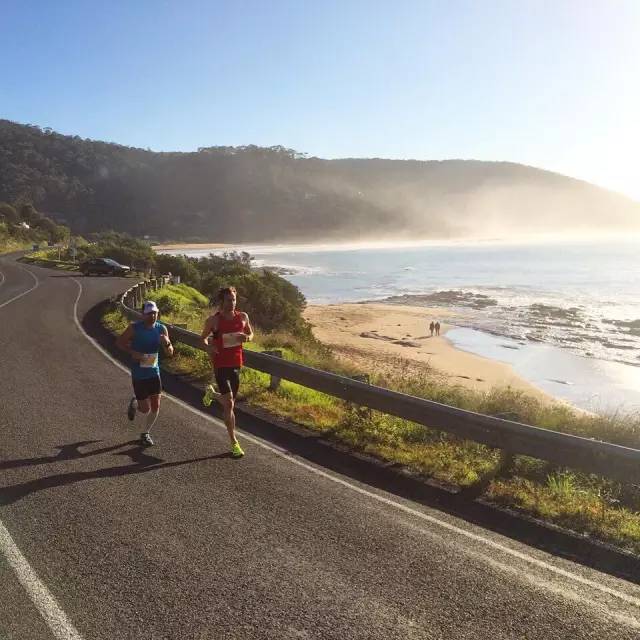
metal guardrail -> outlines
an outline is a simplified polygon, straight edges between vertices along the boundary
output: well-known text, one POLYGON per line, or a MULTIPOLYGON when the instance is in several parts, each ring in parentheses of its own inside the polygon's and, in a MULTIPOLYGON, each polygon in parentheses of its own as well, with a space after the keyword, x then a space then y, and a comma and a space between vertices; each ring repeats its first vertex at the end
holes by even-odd
MULTIPOLYGON (((516 454, 531 456, 562 466, 600 475, 626 483, 640 483, 640 450, 545 429, 472 412, 394 391, 342 376, 295 363, 267 354, 246 350, 244 355, 247 366, 278 378, 285 379, 332 396, 419 424, 431 429, 439 430, 501 450, 511 455, 516 454)), ((133 286, 120 297, 120 306, 129 319, 139 319, 142 315, 129 305, 140 307, 148 292, 164 285, 164 280, 154 280, 133 286)), ((200 336, 184 329, 167 324, 172 338, 197 349, 204 350, 200 336)))

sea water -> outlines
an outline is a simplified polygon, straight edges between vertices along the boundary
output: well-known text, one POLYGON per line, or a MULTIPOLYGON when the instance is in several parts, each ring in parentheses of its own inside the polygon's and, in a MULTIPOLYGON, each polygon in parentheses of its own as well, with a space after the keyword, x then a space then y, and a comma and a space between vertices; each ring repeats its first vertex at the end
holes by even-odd
MULTIPOLYGON (((302 290, 309 303, 321 304, 343 302, 376 301, 463 310, 462 319, 446 336, 456 347, 511 364, 516 372, 543 390, 587 410, 615 410, 634 411, 640 409, 640 244, 635 237, 628 240, 507 244, 489 243, 407 246, 256 245, 227 248, 249 251, 257 266, 271 266, 302 290)), ((207 255, 211 250, 183 251, 189 256, 207 255)))

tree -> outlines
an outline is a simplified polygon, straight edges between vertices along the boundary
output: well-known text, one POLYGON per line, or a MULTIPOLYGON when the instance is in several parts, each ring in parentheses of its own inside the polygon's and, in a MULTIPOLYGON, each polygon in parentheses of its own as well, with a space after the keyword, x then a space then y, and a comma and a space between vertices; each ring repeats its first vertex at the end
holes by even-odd
POLYGON ((34 222, 33 227, 41 230, 44 232, 52 239, 52 237, 55 232, 57 225, 50 219, 46 217, 42 217, 34 222))
POLYGON ((182 282, 199 289, 200 283, 200 273, 195 265, 196 260, 187 258, 186 256, 176 256, 165 254, 160 254, 156 256, 156 270, 162 274, 170 273, 174 275, 180 276, 182 282))
POLYGON ((28 204, 23 204, 20 208, 20 216, 21 220, 27 223, 31 226, 36 226, 41 221, 42 217, 31 203, 26 203, 28 204))
POLYGON ((8 224, 17 224, 19 221, 19 216, 17 212, 14 207, 7 203, 2 202, 4 203, 0 203, 0 219, 8 224))
POLYGON ((51 235, 51 239, 56 243, 68 243, 71 235, 69 227, 62 225, 55 225, 55 229, 51 235))

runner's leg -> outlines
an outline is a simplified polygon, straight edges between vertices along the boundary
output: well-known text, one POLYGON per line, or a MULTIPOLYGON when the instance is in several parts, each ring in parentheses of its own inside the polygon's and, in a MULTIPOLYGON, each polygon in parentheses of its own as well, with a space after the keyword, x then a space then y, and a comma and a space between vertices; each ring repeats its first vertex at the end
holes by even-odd
POLYGON ((137 413, 139 417, 138 420, 138 425, 142 426, 146 425, 147 419, 150 413, 151 409, 150 399, 148 397, 143 399, 138 399, 137 404, 138 404, 137 413))
POLYGON ((234 399, 230 389, 228 392, 220 396, 220 400, 223 410, 223 417, 231 443, 232 444, 236 443, 235 427, 234 399))
POLYGON ((243 456, 244 452, 238 442, 235 433, 236 420, 234 411, 235 401, 235 397, 237 393, 239 384, 239 369, 231 368, 219 368, 214 370, 217 387, 220 394, 219 401, 223 409, 223 417, 230 441, 231 445, 231 454, 235 459, 243 456))
POLYGON ((148 398, 149 410, 146 416, 146 433, 149 433, 151 429, 155 423, 157 419, 159 414, 160 402, 161 394, 152 395, 148 398))

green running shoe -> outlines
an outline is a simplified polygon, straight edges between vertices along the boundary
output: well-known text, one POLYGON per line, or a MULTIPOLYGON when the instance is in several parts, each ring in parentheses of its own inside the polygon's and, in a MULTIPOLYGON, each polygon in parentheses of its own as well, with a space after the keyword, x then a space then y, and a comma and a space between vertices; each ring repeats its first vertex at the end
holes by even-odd
POLYGON ((234 458, 239 458, 244 456, 244 452, 239 443, 236 441, 232 446, 231 452, 231 456, 234 458))
POLYGON ((207 385, 204 396, 203 395, 202 401, 204 406, 207 407, 211 406, 216 394, 214 389, 212 385, 207 385))

